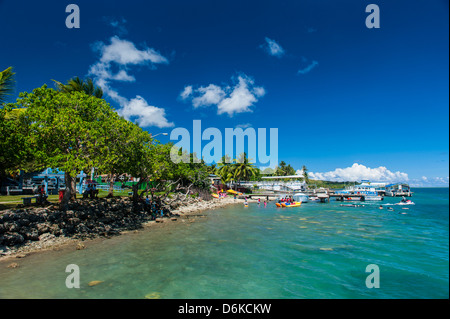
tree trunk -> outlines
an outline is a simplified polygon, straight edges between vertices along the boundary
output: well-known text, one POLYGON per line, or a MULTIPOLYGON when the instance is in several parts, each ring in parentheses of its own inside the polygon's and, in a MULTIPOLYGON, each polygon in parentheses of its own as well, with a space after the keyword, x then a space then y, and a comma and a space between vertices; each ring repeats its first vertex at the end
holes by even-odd
POLYGON ((76 177, 75 177, 71 179, 71 195, 70 199, 72 200, 76 200, 77 189, 76 188, 76 177))
POLYGON ((110 184, 108 193, 107 197, 109 198, 114 196, 114 186, 115 176, 114 174, 110 174, 109 179, 110 184))
POLYGON ((65 172, 65 192, 60 204, 60 209, 66 210, 67 208, 67 206, 72 196, 72 185, 73 179, 68 172, 65 172))

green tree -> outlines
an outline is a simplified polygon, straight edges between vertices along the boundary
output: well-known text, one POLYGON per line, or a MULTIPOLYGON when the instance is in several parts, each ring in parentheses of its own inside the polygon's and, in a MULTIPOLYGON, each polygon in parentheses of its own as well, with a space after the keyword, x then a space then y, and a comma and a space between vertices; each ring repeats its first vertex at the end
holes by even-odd
POLYGON ((93 80, 89 78, 83 81, 80 77, 75 77, 70 79, 66 84, 53 80, 56 84, 58 90, 65 93, 78 92, 83 92, 88 95, 97 97, 98 98, 102 98, 103 94, 103 90, 99 87, 94 85, 93 80))
POLYGON ((11 95, 14 90, 15 84, 15 74, 12 70, 12 66, 0 72, 0 104, 5 102, 7 98, 11 95))
POLYGON ((235 168, 231 162, 231 158, 226 155, 223 155, 220 163, 218 163, 218 167, 216 171, 219 176, 220 176, 222 184, 224 185, 231 181, 233 179, 234 175, 234 170, 235 168))
POLYGON ((94 164, 98 171, 108 174, 109 185, 108 197, 114 196, 114 183, 117 176, 130 171, 129 167, 130 163, 130 155, 135 153, 134 147, 141 148, 150 139, 150 134, 145 138, 139 134, 149 134, 144 132, 137 125, 120 117, 117 113, 113 112, 98 129, 102 131, 98 133, 98 138, 93 145, 93 149, 95 162, 94 164))
POLYGON ((306 183, 309 184, 310 181, 308 175, 308 170, 306 166, 304 164, 302 168, 303 174, 303 178, 306 183))
POLYGON ((69 200, 76 198, 76 175, 82 170, 87 171, 98 163, 98 155, 95 151, 98 143, 101 143, 101 138, 105 131, 102 127, 114 113, 109 104, 105 101, 81 92, 66 93, 47 88, 46 84, 30 93, 21 93, 15 105, 19 108, 27 108, 25 116, 29 124, 29 137, 33 150, 33 157, 40 166, 45 167, 58 168, 65 172, 66 192, 60 206, 65 207, 69 200))
POLYGON ((248 181, 252 179, 257 173, 257 169, 254 164, 250 162, 248 158, 246 153, 244 153, 240 155, 239 159, 234 162, 233 167, 234 167, 233 174, 234 180, 238 181, 239 182, 243 180, 248 181))
POLYGON ((275 171, 275 175, 278 176, 284 176, 295 175, 295 170, 290 164, 288 165, 283 161, 281 161, 275 171))
POLYGON ((0 109, 0 184, 3 182, 4 178, 18 172, 20 168, 24 169, 33 167, 34 164, 32 154, 30 141, 28 138, 28 134, 29 126, 23 112, 15 112, 18 110, 12 108, 11 105, 6 105, 5 107, 0 109))

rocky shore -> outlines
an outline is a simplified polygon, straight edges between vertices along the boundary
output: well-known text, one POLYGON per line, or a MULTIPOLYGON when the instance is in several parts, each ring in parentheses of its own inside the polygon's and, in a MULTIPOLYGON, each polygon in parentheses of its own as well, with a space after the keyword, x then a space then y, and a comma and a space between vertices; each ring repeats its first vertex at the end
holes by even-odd
POLYGON ((167 199, 162 203, 167 209, 167 213, 163 216, 156 219, 146 212, 144 204, 140 203, 134 211, 130 198, 113 198, 93 200, 77 200, 69 204, 68 210, 60 211, 57 205, 50 205, 46 207, 34 207, 13 209, 0 212, 0 260, 13 257, 18 258, 24 257, 31 253, 43 250, 52 249, 71 243, 76 245, 76 249, 84 249, 83 241, 100 237, 107 238, 129 231, 136 230, 156 224, 186 219, 205 210, 209 210, 241 202, 243 200, 228 198, 205 200, 188 197, 181 194, 167 199))

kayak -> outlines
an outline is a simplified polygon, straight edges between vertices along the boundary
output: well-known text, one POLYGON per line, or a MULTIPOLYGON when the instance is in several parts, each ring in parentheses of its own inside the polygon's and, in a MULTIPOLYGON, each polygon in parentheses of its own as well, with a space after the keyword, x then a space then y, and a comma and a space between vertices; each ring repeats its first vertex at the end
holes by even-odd
POLYGON ((214 193, 211 195, 215 198, 219 198, 219 195, 214 193))
POLYGON ((226 191, 229 193, 238 195, 242 195, 242 193, 239 193, 233 190, 230 189, 226 191))

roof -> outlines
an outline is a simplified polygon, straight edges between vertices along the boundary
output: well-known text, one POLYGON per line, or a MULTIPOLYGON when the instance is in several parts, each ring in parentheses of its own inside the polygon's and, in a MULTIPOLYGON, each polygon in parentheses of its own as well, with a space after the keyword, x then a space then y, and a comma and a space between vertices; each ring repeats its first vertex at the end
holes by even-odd
POLYGON ((304 176, 300 175, 288 175, 286 176, 265 176, 261 178, 264 179, 278 179, 295 178, 304 178, 304 176))
POLYGON ((404 185, 409 187, 410 186, 406 183, 394 183, 386 185, 386 187, 390 187, 398 185, 404 185))

